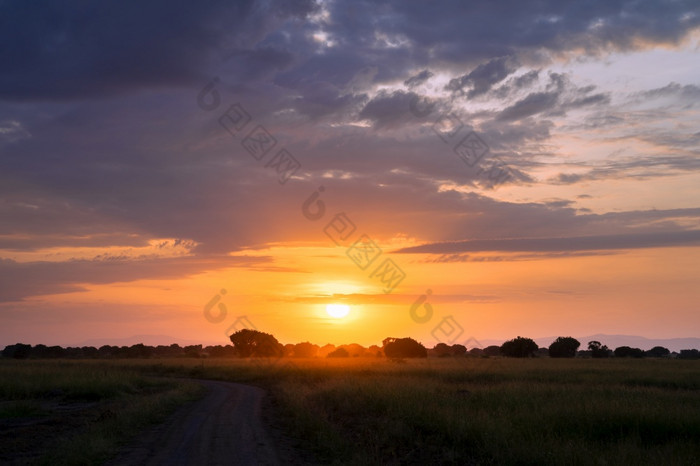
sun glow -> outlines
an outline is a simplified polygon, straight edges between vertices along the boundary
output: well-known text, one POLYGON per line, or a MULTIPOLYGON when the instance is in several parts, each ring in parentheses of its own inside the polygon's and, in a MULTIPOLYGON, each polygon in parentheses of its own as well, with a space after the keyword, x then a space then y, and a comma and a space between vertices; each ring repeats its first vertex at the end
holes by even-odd
POLYGON ((326 311, 328 315, 334 318, 344 318, 349 314, 350 310, 350 306, 343 304, 328 304, 326 307, 326 311))

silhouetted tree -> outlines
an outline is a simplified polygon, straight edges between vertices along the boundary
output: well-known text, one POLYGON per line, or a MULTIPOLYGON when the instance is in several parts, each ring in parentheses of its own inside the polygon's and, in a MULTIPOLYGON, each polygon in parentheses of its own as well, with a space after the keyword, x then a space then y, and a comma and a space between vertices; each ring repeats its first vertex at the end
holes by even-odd
POLYGON ((204 352, 212 358, 220 358, 233 357, 237 354, 235 348, 231 345, 218 345, 214 346, 209 346, 204 348, 204 352))
POLYGON ((490 345, 483 349, 483 354, 490 357, 491 356, 499 356, 502 354, 501 349, 501 347, 497 345, 490 345))
POLYGON ((538 346, 532 339, 518 336, 515 339, 504 342, 500 348, 502 354, 508 357, 517 357, 521 358, 534 356, 534 352, 538 349, 538 346))
POLYGON ((553 358, 571 358, 575 357, 577 351, 580 345, 579 341, 572 337, 558 337, 549 347, 549 356, 553 358))
POLYGON ((309 342, 303 342, 294 345, 293 352, 294 357, 308 358, 317 356, 318 351, 319 347, 309 342))
POLYGON ((340 347, 327 354, 327 357, 332 358, 345 358, 349 356, 349 355, 348 351, 344 348, 340 347))
POLYGON ((329 343, 319 348, 318 355, 320 357, 325 357, 330 353, 336 349, 335 345, 329 343))
POLYGON ((604 345, 597 341, 588 341, 588 348, 591 353, 591 357, 596 358, 608 358, 610 355, 610 351, 608 347, 604 345))
MULTIPOLYGON (((128 348, 126 352, 127 353, 127 357, 132 358, 146 358, 150 357, 153 351, 152 347, 139 343, 140 344, 135 344, 128 348)), ((199 349, 201 350, 201 345, 199 345, 199 349)))
POLYGON ((273 335, 255 330, 243 329, 236 332, 230 336, 231 341, 241 357, 266 357, 281 356, 284 349, 273 335))
POLYGON ((661 346, 656 346, 651 349, 645 352, 648 357, 667 357, 671 354, 670 353, 669 349, 666 348, 661 346))
POLYGON ((98 350, 98 354, 100 358, 106 358, 113 357, 115 352, 115 348, 118 349, 118 348, 110 346, 111 345, 102 345, 98 350))
POLYGON ((354 343, 350 343, 352 344, 342 345, 342 347, 346 349, 350 357, 356 357, 365 356, 367 350, 361 345, 354 343))
POLYGON ((382 349, 378 346, 376 345, 372 345, 368 348, 368 352, 370 353, 370 356, 382 357, 383 355, 382 349))
POLYGON ((678 359, 700 359, 700 351, 697 349, 682 349, 678 355, 678 359))
MULTIPOLYGON (((417 357, 422 358, 427 357, 427 349, 422 344, 411 338, 400 338, 396 339, 391 339, 384 347, 384 354, 390 358, 412 358, 417 357)), ((385 343, 388 339, 384 339, 385 343)))
POLYGON ((644 351, 638 348, 632 348, 628 346, 622 346, 615 349, 613 353, 614 353, 615 357, 627 357, 640 358, 644 357, 644 351))
POLYGON ((451 348, 453 356, 463 356, 466 354, 467 350, 466 346, 459 344, 453 344, 451 348))
POLYGON ((443 343, 438 343, 432 350, 436 357, 447 357, 452 355, 452 351, 451 349, 447 344, 443 343))
POLYGON ((97 358, 99 354, 98 349, 94 347, 90 346, 86 346, 81 348, 82 357, 85 358, 97 358))
MULTIPOLYGON (((469 350, 468 353, 471 356, 479 357, 484 355, 484 350, 480 348, 476 347, 469 350)), ((496 347, 498 350, 500 354, 500 347, 496 347)))
POLYGON ((2 357, 8 357, 16 359, 25 359, 29 357, 31 353, 32 349, 31 345, 27 344, 18 343, 14 345, 9 345, 4 348, 2 352, 2 357))
POLYGON ((203 349, 201 344, 197 345, 188 345, 183 347, 183 351, 185 356, 187 357, 194 358, 198 358, 201 356, 203 349))

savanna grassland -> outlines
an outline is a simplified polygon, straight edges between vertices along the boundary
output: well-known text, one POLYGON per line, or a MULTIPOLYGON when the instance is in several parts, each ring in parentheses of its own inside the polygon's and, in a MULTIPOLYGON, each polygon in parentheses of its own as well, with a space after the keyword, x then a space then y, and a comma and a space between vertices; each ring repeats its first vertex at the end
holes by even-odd
MULTIPOLYGON (((285 359, 276 360, 209 359, 81 361, 67 362, 1 361, 3 401, 11 397, 15 417, 24 417, 41 408, 47 394, 59 387, 65 398, 85 399, 94 396, 107 400, 135 397, 133 403, 152 403, 136 394, 148 387, 169 386, 172 392, 155 390, 164 405, 166 393, 183 393, 171 387, 182 383, 166 376, 205 378, 249 383, 269 389, 272 419, 302 448, 323 464, 696 464, 700 453, 700 362, 663 359, 571 359, 439 358, 393 361, 382 358, 312 359, 285 359), (47 373, 65 374, 55 382, 47 373)), ((0 419, 10 418, 5 407, 0 419)), ((131 415, 123 414, 121 422, 128 422, 131 415)), ((142 416, 137 408, 132 414, 142 416)))
POLYGON ((0 359, 0 464, 22 464, 79 465, 100 464, 117 452, 119 447, 150 425, 163 421, 177 406, 197 398, 201 393, 201 388, 196 383, 149 376, 124 365, 101 361, 56 361, 0 359))

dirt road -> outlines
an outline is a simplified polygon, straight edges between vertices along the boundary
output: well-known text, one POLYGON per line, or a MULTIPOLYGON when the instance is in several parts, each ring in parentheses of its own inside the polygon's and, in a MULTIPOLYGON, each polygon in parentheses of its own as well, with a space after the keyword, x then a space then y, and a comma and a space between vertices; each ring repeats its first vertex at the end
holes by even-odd
POLYGON ((280 464, 276 451, 263 425, 261 417, 261 407, 264 391, 260 388, 235 383, 199 380, 207 389, 207 394, 201 399, 176 411, 166 422, 143 435, 135 444, 128 447, 116 458, 107 464, 112 466, 123 465, 275 465, 280 464))

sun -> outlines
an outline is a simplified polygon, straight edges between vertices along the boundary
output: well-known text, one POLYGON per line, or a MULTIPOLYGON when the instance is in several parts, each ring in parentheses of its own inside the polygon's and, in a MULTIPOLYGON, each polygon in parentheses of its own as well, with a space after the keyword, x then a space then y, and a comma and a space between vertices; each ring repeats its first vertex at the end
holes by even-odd
POLYGON ((349 314, 350 310, 350 306, 343 304, 327 304, 326 307, 326 311, 328 315, 334 318, 341 318, 345 317, 349 314))

